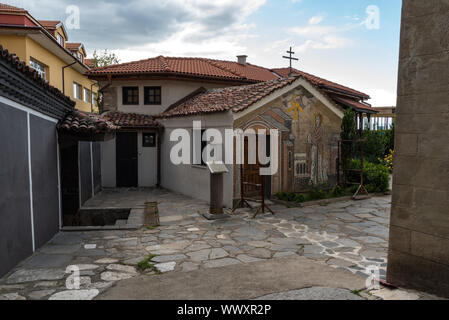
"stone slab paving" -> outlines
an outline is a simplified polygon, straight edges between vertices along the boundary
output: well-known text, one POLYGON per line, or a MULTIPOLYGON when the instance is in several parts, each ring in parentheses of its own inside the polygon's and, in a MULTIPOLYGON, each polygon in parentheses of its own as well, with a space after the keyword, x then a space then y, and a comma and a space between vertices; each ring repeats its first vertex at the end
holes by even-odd
POLYGON ((366 300, 348 290, 339 288, 314 287, 297 290, 294 290, 285 292, 272 294, 261 297, 253 300, 327 300, 325 301, 334 300, 366 300))
POLYGON ((265 214, 253 219, 250 209, 239 209, 234 216, 225 220, 208 221, 200 215, 208 210, 206 203, 163 190, 129 190, 121 192, 115 190, 103 192, 87 204, 91 207, 99 206, 104 207, 142 206, 145 201, 159 201, 161 226, 155 229, 109 231, 73 232, 59 233, 54 239, 0 280, 0 299, 92 299, 112 286, 115 282, 142 274, 156 276, 161 273, 177 271, 183 272, 264 261, 298 255, 332 267, 345 270, 352 273, 366 276, 368 266, 379 266, 381 278, 385 278, 387 261, 388 229, 391 200, 390 196, 376 197, 358 202, 346 201, 320 206, 301 208, 289 208, 279 205, 273 205, 276 216, 265 214), (76 264, 83 279, 80 288, 81 292, 68 292, 66 284, 73 274, 67 267, 76 264), (154 265, 145 271, 139 270, 138 264, 150 255, 155 255, 150 262, 154 265))

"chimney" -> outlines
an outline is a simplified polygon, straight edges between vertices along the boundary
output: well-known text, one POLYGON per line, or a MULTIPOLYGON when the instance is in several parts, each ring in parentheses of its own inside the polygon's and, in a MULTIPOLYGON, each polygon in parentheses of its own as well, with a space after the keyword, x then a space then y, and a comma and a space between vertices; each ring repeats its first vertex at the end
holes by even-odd
POLYGON ((239 55, 238 57, 237 55, 238 61, 238 63, 241 65, 246 66, 247 62, 246 59, 247 61, 247 55, 239 55))

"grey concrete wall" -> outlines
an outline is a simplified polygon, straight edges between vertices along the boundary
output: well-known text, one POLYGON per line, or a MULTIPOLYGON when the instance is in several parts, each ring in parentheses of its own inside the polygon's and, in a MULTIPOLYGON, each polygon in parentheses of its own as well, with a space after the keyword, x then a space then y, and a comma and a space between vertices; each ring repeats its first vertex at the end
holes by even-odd
POLYGON ((78 152, 79 160, 79 168, 80 188, 81 186, 80 193, 80 200, 82 205, 88 200, 92 197, 92 171, 91 142, 79 142, 79 154, 78 152))
POLYGON ((6 104, 0 102, 0 156, 0 276, 2 276, 18 263, 48 241, 58 232, 60 223, 59 207, 57 141, 56 120, 50 118, 11 101, 6 104))
POLYGON ((33 210, 34 222, 35 244, 37 248, 43 245, 51 239, 59 230, 59 212, 57 146, 56 131, 56 124, 36 116, 30 115, 31 160, 33 191, 33 210))
POLYGON ((396 133, 396 146, 388 273, 388 281, 396 285, 414 288, 449 297, 449 140, 447 135, 449 131, 449 2, 445 0, 424 1, 420 0, 404 0, 402 19, 396 133))
MULTIPOLYGON (((209 202, 210 198, 210 171, 205 167, 194 165, 174 165, 171 161, 170 157, 171 147, 178 143, 170 141, 170 135, 174 130, 183 128, 187 130, 192 134, 193 121, 202 121, 202 129, 213 128, 217 129, 221 132, 224 140, 224 136, 225 129, 232 129, 233 119, 231 113, 218 113, 204 116, 186 117, 168 119, 162 122, 165 128, 162 140, 161 163, 161 183, 162 187, 184 194, 188 196, 209 202)), ((232 208, 233 204, 233 165, 226 165, 230 173, 224 174, 224 205, 228 207, 232 208)), ((223 157, 225 155, 223 150, 223 157)))
POLYGON ((96 194, 100 192, 101 190, 101 146, 99 142, 93 142, 92 145, 93 166, 94 182, 94 193, 96 194))
POLYGON ((116 142, 115 138, 110 140, 106 141, 100 143, 101 147, 101 172, 102 186, 108 188, 116 188, 116 142))
POLYGON ((32 241, 29 179, 28 160, 27 116, 26 112, 12 108, 4 104, 0 103, 0 204, 0 277, 6 273, 20 261, 32 253, 32 241))

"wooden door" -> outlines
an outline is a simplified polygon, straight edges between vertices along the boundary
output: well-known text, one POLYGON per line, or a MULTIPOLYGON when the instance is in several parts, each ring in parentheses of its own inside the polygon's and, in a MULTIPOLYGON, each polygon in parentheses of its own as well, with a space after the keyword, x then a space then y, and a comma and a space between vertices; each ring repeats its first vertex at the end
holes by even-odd
MULTIPOLYGON (((261 166, 259 162, 258 155, 258 144, 256 144, 256 164, 249 164, 248 161, 249 157, 248 138, 245 138, 245 149, 244 147, 245 162, 243 168, 243 172, 244 192, 246 197, 260 198, 261 192, 262 179, 268 180, 271 177, 260 176, 260 170, 261 166)), ((267 153, 269 156, 270 150, 270 140, 268 135, 267 137, 267 153)), ((266 195, 271 192, 271 184, 268 186, 270 190, 267 190, 267 185, 265 186, 266 190, 266 195)))

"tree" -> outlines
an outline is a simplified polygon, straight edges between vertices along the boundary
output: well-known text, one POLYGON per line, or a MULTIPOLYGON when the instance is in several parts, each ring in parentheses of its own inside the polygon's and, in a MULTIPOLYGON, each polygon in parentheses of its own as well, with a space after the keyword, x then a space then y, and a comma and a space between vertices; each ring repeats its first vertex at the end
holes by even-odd
POLYGON ((349 108, 344 112, 344 116, 342 121, 341 130, 341 153, 343 168, 345 169, 349 168, 350 163, 353 156, 353 148, 354 144, 349 140, 353 140, 357 138, 357 130, 355 120, 355 112, 349 108))
POLYGON ((93 54, 94 66, 95 68, 108 66, 111 65, 120 63, 120 59, 117 57, 115 53, 110 53, 109 54, 107 50, 102 51, 104 52, 99 53, 95 50, 93 54))

